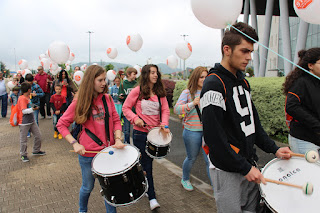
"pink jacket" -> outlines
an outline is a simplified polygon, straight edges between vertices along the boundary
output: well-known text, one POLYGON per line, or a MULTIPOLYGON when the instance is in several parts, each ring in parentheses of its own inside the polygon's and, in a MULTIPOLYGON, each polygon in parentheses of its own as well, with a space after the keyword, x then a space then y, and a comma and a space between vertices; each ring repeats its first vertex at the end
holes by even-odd
MULTIPOLYGON (((110 117, 109 118, 110 143, 106 141, 106 136, 104 116, 104 108, 102 98, 103 94, 99 94, 97 98, 93 100, 92 114, 88 120, 82 125, 82 131, 80 132, 79 143, 83 145, 87 151, 100 151, 104 148, 115 144, 114 135, 114 131, 122 129, 118 113, 117 113, 112 97, 110 102, 110 99, 108 95, 105 95, 110 117), (89 129, 93 133, 105 144, 101 147, 89 137, 85 132, 85 128, 89 129)), ((71 133, 68 128, 70 124, 74 122, 75 112, 77 101, 78 100, 74 100, 63 115, 59 120, 57 124, 58 131, 62 134, 63 137, 71 133)), ((95 154, 88 153, 83 156, 90 157, 96 156, 95 154)))
MULTIPOLYGON (((123 112, 125 116, 133 125, 138 118, 142 119, 146 124, 151 125, 159 126, 160 124, 159 107, 159 103, 157 95, 155 95, 146 100, 145 99, 139 100, 138 99, 140 92, 140 86, 137 86, 130 92, 123 106, 123 112), (135 107, 136 114, 132 111, 132 107, 135 107)), ((166 97, 160 97, 161 106, 162 120, 162 125, 168 125, 169 123, 170 112, 168 104, 166 97)), ((148 129, 152 129, 154 127, 139 127, 134 125, 133 129, 144 132, 148 132, 148 129)))

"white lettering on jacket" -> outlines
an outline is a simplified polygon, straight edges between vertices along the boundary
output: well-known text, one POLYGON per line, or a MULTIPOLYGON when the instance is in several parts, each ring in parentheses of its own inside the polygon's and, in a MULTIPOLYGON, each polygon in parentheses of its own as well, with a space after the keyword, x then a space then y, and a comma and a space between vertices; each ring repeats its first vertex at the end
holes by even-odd
POLYGON ((233 98, 237 112, 241 115, 239 116, 243 117, 249 115, 250 115, 250 124, 246 126, 244 121, 240 123, 241 128, 244 133, 245 133, 246 137, 254 133, 255 133, 255 127, 253 115, 252 104, 250 96, 250 93, 241 86, 238 86, 238 89, 237 87, 233 87, 233 98), (245 94, 247 103, 247 107, 242 108, 240 103, 239 96, 240 95, 242 95, 245 94), (239 93, 238 91, 239 88, 239 93))
POLYGON ((226 108, 225 101, 222 94, 220 92, 209 90, 211 91, 207 91, 200 100, 200 105, 202 110, 206 107, 210 105, 221 107, 225 112, 226 110, 226 108))

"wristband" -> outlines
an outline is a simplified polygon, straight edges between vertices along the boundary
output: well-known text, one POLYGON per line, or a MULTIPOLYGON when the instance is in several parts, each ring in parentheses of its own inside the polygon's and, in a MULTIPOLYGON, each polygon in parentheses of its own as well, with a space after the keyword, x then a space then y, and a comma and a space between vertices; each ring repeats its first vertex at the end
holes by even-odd
POLYGON ((74 145, 75 143, 79 143, 75 140, 74 140, 69 144, 74 145))

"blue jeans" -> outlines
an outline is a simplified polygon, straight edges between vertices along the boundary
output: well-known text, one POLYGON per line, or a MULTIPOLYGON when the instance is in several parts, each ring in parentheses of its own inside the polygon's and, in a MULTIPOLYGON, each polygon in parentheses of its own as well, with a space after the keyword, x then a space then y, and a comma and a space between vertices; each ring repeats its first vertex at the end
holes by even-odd
POLYGON ((192 167, 194 163, 195 162, 200 150, 202 151, 206 165, 208 177, 210 181, 211 180, 209 170, 209 164, 207 156, 202 148, 202 142, 203 132, 201 131, 192 131, 185 129, 184 129, 183 133, 183 137, 186 150, 187 157, 185 159, 182 166, 183 172, 183 177, 182 177, 184 181, 190 180, 190 172, 192 167))
MULTIPOLYGON (((93 158, 94 157, 86 157, 79 155, 78 155, 80 167, 81 167, 82 179, 82 185, 80 189, 79 198, 79 212, 87 212, 88 208, 88 202, 90 194, 94 187, 95 178, 93 177, 91 169, 91 165, 93 158)), ((110 205, 105 202, 106 210, 107 213, 116 213, 116 208, 110 205)))
POLYGON ((58 133, 58 130, 56 126, 58 122, 58 121, 62 115, 63 114, 55 115, 57 114, 53 114, 53 121, 54 131, 57 131, 58 133))
POLYGON ((1 109, 1 113, 2 117, 6 117, 7 113, 8 98, 8 94, 6 94, 1 96, 0 97, 1 102, 2 100, 1 109))
POLYGON ((34 118, 38 126, 39 126, 38 118, 39 112, 39 108, 38 110, 34 110, 33 114, 34 112, 34 118))
POLYGON ((123 126, 122 129, 123 127, 124 139, 124 143, 130 144, 130 122, 125 118, 127 117, 123 116, 123 120, 124 120, 123 126))
POLYGON ((148 189, 148 194, 149 200, 154 199, 156 198, 154 188, 153 174, 152 173, 153 167, 152 162, 153 164, 153 158, 151 158, 146 154, 145 150, 147 138, 147 134, 146 132, 142 132, 137 130, 133 130, 133 143, 139 150, 141 154, 141 157, 140 162, 143 168, 143 169, 146 173, 146 175, 148 183, 149 188, 148 189))
POLYGON ((308 151, 313 150, 320 152, 320 147, 310 142, 299 139, 298 139, 294 137, 289 134, 288 139, 289 137, 289 144, 292 151, 296 153, 304 154, 308 151))

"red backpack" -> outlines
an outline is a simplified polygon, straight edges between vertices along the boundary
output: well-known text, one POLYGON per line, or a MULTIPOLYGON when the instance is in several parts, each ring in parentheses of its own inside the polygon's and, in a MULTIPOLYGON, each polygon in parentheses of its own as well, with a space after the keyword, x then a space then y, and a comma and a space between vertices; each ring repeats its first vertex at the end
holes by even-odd
MULTIPOLYGON (((285 117, 286 123, 289 129, 290 129, 290 124, 292 120, 293 122, 293 117, 286 112, 287 97, 286 95, 285 106, 285 117)), ((288 92, 289 95, 289 93, 297 97, 299 101, 300 102, 301 102, 299 96, 294 93, 290 92, 288 92)))

